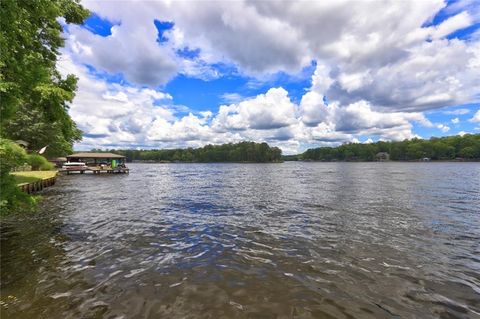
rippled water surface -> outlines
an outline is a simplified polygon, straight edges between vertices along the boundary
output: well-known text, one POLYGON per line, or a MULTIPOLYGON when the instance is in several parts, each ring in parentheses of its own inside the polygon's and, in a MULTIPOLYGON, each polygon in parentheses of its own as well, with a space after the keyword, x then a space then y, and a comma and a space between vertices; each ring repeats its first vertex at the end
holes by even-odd
POLYGON ((131 164, 131 175, 63 175, 54 186, 43 191, 44 199, 38 214, 11 217, 1 224, 1 318, 480 318, 480 163, 289 163, 281 164, 131 164))

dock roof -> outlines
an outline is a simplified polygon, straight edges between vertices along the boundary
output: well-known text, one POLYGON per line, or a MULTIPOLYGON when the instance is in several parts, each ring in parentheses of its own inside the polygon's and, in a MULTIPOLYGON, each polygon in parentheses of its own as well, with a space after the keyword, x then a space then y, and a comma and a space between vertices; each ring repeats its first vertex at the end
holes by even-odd
POLYGON ((80 152, 82 153, 77 153, 70 155, 67 156, 67 158, 84 158, 103 159, 122 159, 126 157, 121 155, 110 153, 102 153, 84 152, 80 152))

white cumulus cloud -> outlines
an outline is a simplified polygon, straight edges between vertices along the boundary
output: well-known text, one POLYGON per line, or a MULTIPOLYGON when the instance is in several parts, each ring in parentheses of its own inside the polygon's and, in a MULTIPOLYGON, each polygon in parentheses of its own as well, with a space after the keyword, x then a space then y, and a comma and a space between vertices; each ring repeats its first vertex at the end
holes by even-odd
MULTIPOLYGON (((446 124, 429 122, 423 112, 479 102, 480 72, 480 37, 474 34, 467 40, 447 38, 452 34, 480 21, 480 6, 471 1, 446 4, 443 0, 370 2, 366 1, 262 1, 241 0, 232 2, 156 1, 145 2, 125 1, 88 1, 82 2, 100 17, 114 23, 109 36, 100 36, 81 26, 69 26, 64 57, 59 63, 64 72, 76 74, 80 79, 78 93, 69 112, 86 135, 81 147, 105 145, 159 147, 168 146, 199 145, 247 140, 265 141, 283 147, 290 152, 312 144, 365 140, 363 136, 373 136, 377 139, 401 139, 414 137, 414 123, 446 132, 450 129, 446 124), (166 84, 179 74, 208 81, 222 78, 222 72, 234 72, 234 76, 244 76, 252 85, 281 72, 296 74, 313 62, 317 64, 309 88, 294 103, 285 87, 278 83, 255 96, 248 97, 242 92, 229 91, 218 94, 222 105, 212 105, 194 112, 187 106, 173 104, 174 97, 164 90, 166 84), (159 42, 154 20, 171 22, 174 28, 164 31, 165 42, 159 42), (431 25, 433 17, 442 9, 451 15, 438 25, 431 25), (233 71, 220 71, 217 64, 224 64, 233 71), (113 83, 107 79, 113 75, 123 79, 113 83), (180 51, 196 52, 191 56, 183 56, 180 51)), ((441 113, 463 115, 469 112, 467 107, 441 113)), ((468 121, 480 123, 480 110, 468 121)), ((450 121, 459 125, 459 117, 450 121)))
POLYGON ((469 121, 472 122, 476 122, 476 123, 480 122, 480 108, 469 121))

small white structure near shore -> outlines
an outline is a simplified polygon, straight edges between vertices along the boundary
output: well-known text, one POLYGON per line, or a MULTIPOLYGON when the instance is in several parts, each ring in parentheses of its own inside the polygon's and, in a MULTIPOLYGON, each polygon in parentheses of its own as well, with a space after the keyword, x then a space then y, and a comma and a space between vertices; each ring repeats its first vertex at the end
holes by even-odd
POLYGON ((381 152, 377 153, 375 157, 377 161, 388 161, 390 160, 390 156, 388 152, 381 152))

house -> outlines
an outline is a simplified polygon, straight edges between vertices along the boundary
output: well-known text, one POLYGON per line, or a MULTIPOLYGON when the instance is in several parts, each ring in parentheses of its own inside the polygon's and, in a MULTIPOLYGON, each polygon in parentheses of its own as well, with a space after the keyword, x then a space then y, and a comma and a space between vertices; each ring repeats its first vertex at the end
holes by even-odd
POLYGON ((388 161, 390 160, 390 156, 389 153, 385 152, 380 152, 378 153, 377 153, 375 157, 377 161, 388 161))
POLYGON ((14 142, 22 147, 22 148, 27 149, 28 149, 29 143, 25 141, 21 140, 17 140, 14 142))

